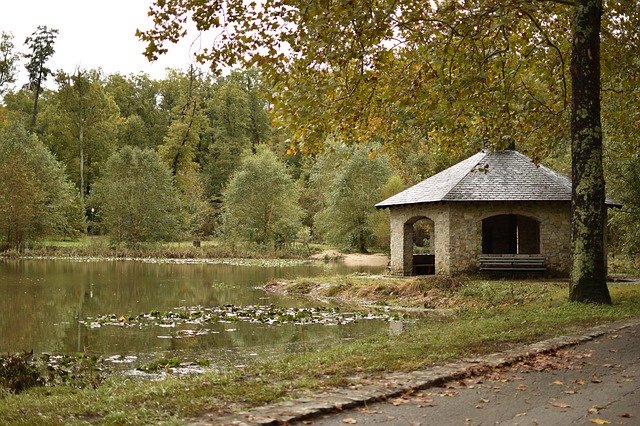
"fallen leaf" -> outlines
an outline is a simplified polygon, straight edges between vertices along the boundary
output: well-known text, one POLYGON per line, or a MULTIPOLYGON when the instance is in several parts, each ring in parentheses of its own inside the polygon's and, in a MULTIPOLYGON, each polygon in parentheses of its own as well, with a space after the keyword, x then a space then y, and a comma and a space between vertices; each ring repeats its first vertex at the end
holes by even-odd
POLYGON ((596 383, 594 384, 602 383, 602 380, 596 376, 593 376, 591 379, 591 383, 596 383))
POLYGON ((527 415, 527 413, 525 412, 521 413, 518 413, 514 416, 517 417, 522 417, 527 415))
POLYGON ((615 339, 620 337, 620 336, 616 334, 617 335, 610 335, 609 338, 611 339, 615 339))
POLYGON ((557 408, 571 408, 571 405, 566 403, 558 402, 552 402, 551 405, 557 408))
POLYGON ((417 405, 418 408, 429 407, 435 407, 438 405, 434 403, 423 403, 425 404, 421 404, 417 405))
POLYGON ((590 421, 591 423, 601 425, 610 424, 610 421, 609 421, 602 419, 597 418, 595 419, 590 419, 590 421))
POLYGON ((519 384, 516 389, 520 391, 523 391, 527 389, 527 386, 523 384, 519 384))
POLYGON ((598 414, 599 412, 599 408, 597 407, 592 407, 588 409, 588 412, 591 414, 598 414))
POLYGON ((479 404, 475 406, 476 409, 480 409, 484 407, 480 404, 479 404))
POLYGON ((616 349, 609 349, 609 352, 616 353, 619 351, 616 349))
POLYGON ((490 402, 488 399, 482 398, 480 400, 481 403, 486 403, 490 402))
POLYGON ((564 385, 564 383, 562 381, 558 380, 555 381, 551 384, 558 385, 564 385))
POLYGON ((574 390, 566 390, 562 393, 569 394, 575 394, 578 392, 574 390))
POLYGON ((353 418, 346 418, 342 420, 342 423, 349 424, 357 424, 357 420, 353 418))
POLYGON ((624 413, 619 416, 621 417, 626 418, 630 418, 633 416, 629 413, 624 413))
POLYGON ((586 382, 583 380, 581 379, 579 379, 574 382, 579 385, 584 385, 586 382))

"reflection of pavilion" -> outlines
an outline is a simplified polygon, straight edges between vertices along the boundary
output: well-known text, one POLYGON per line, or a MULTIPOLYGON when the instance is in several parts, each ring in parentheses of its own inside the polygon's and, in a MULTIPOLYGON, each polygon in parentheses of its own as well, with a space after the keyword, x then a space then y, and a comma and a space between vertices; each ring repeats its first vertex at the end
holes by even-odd
MULTIPOLYGON (((376 208, 389 208, 391 220, 391 270, 392 274, 409 275, 421 272, 443 274, 473 272, 478 269, 478 262, 491 258, 513 263, 539 261, 552 275, 569 275, 570 261, 570 217, 571 183, 570 179, 532 161, 517 151, 505 151, 487 152, 483 151, 377 204, 376 208), (430 234, 429 255, 414 255, 414 225, 425 221, 430 234), (414 269, 414 259, 421 264, 414 269)), ((607 206, 618 206, 607 199, 607 206)))

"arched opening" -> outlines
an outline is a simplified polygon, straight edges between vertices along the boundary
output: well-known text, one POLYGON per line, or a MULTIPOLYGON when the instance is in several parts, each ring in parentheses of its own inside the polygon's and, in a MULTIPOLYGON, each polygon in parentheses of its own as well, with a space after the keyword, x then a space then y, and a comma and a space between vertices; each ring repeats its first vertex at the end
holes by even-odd
POLYGON ((486 218, 482 220, 482 254, 540 254, 540 223, 535 219, 526 216, 511 214, 503 214, 486 218))
POLYGON ((404 256, 404 271, 405 275, 431 275, 435 274, 435 245, 434 222, 428 218, 423 216, 421 217, 414 217, 405 223, 404 242, 405 251, 404 256))

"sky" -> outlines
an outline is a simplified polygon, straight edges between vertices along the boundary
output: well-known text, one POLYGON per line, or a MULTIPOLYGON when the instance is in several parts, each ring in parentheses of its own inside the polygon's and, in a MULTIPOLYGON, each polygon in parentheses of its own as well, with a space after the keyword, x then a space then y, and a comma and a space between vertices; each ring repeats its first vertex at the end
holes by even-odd
MULTIPOLYGON (((186 70, 193 61, 193 53, 200 48, 197 34, 189 34, 186 39, 169 49, 169 53, 162 56, 158 61, 150 64, 142 54, 146 46, 134 36, 137 28, 144 30, 151 27, 151 20, 147 15, 151 0, 0 0, 1 9, 0 18, 0 31, 11 32, 14 37, 14 43, 18 52, 25 52, 24 39, 35 31, 39 24, 60 30, 55 45, 55 53, 47 64, 54 71, 61 69, 70 73, 78 69, 95 69, 100 68, 107 74, 115 73, 128 74, 144 72, 156 79, 164 78, 166 67, 186 70)), ((26 74, 23 61, 19 67, 21 84, 25 82, 26 74)))

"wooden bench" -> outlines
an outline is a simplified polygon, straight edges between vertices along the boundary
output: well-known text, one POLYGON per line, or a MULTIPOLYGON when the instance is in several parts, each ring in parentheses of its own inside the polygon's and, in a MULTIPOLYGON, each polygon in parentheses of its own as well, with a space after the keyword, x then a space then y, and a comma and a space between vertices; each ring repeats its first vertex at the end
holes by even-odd
POLYGON ((413 268, 412 275, 431 275, 435 274, 435 255, 431 254, 413 254, 413 268))
POLYGON ((482 272, 539 272, 544 273, 546 270, 544 256, 537 254, 483 254, 478 257, 478 270, 482 272))

